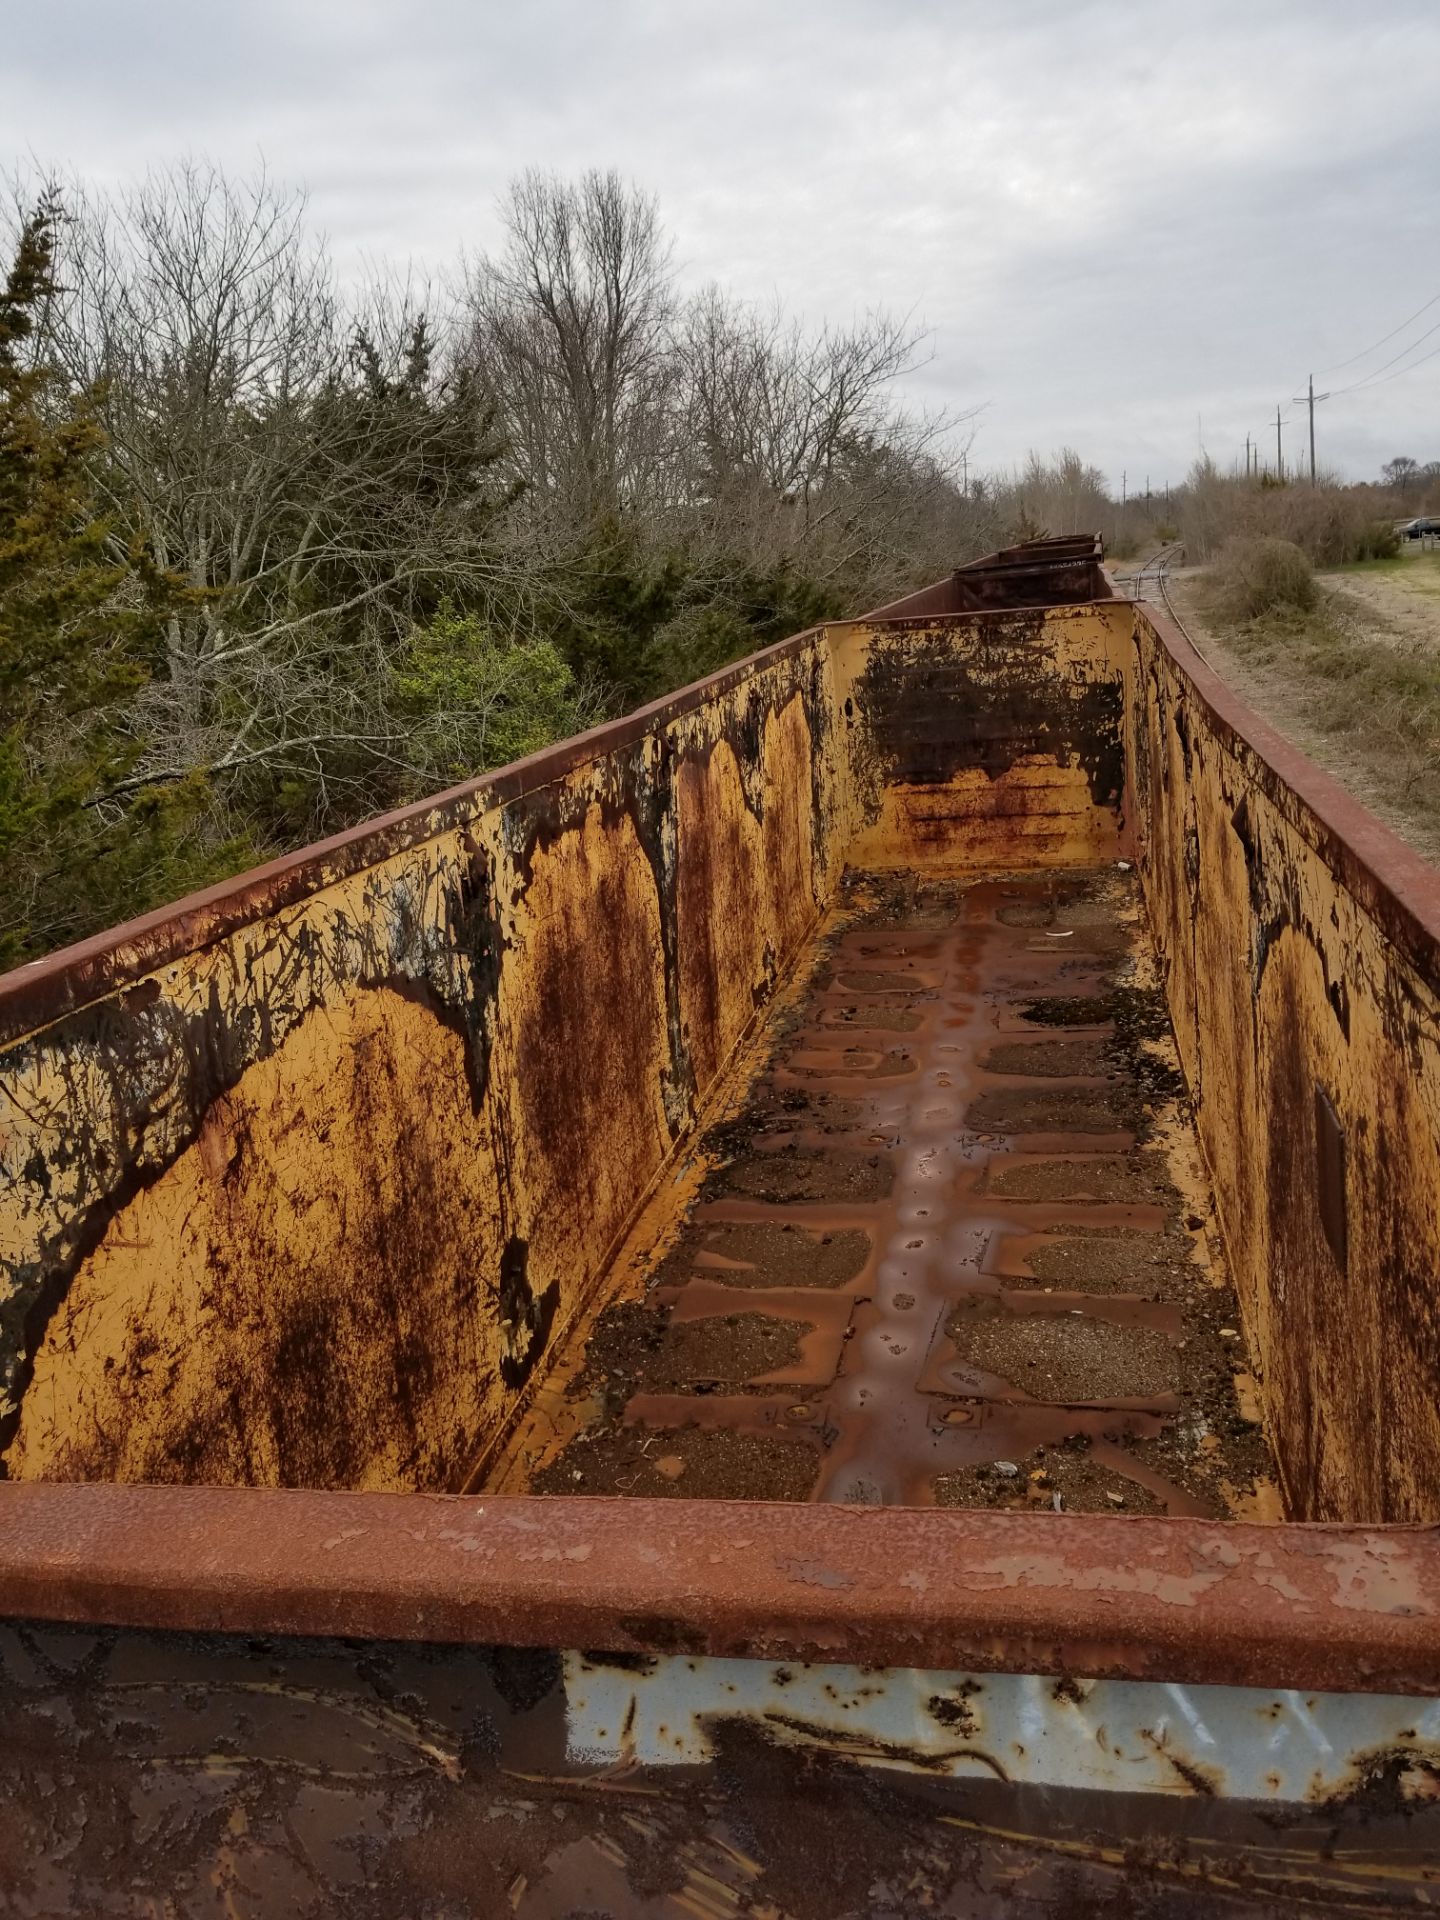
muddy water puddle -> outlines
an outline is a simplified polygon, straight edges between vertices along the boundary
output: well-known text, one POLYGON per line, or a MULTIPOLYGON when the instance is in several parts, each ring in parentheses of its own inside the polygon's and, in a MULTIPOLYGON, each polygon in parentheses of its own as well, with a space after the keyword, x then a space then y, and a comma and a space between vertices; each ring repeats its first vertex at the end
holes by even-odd
POLYGON ((651 1270, 644 1300, 619 1302, 598 1314, 564 1422, 520 1437, 533 1491, 1224 1514, 1264 1493, 1273 1476, 1252 1393, 1235 1298, 1217 1268, 1207 1198, 1190 1177, 1183 1090, 1159 993, 1149 986, 1144 924, 1132 874, 1116 871, 916 889, 861 875, 820 941, 807 993, 775 1019, 769 1055, 742 1110, 701 1141, 711 1171, 651 1270))

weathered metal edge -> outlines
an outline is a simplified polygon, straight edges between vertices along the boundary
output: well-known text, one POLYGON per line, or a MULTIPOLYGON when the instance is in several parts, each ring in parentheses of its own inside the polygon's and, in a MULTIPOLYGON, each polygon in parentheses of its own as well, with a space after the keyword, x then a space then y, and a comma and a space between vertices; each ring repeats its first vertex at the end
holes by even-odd
POLYGON ((1440 1529, 1271 1526, 1189 1520, 631 1499, 438 1496, 80 1484, 0 1484, 0 1614, 90 1625, 516 1645, 1056 1674, 1335 1691, 1440 1695, 1440 1529))

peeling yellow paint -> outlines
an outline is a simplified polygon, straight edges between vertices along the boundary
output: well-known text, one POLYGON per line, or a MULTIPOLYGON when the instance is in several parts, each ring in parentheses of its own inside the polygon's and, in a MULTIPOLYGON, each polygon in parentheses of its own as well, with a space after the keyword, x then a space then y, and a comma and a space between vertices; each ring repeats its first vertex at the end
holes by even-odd
POLYGON ((1180 1050, 1292 1517, 1309 1520, 1432 1521, 1440 1515, 1440 993, 1341 878, 1325 828, 1280 776, 1212 719, 1137 608, 1137 677, 1133 719, 1140 867, 1180 1050), (1337 1117, 1343 1165, 1326 1164, 1317 1117, 1322 1100, 1337 1117), (1339 1253, 1326 1235, 1326 1214, 1345 1224, 1339 1253))
POLYGON ((893 785, 885 788, 880 821, 860 834, 851 852, 855 865, 868 870, 938 867, 945 871, 982 873, 1040 866, 1072 868, 1097 865, 1115 857, 1119 842, 1117 820, 1094 805, 1084 770, 1028 756, 994 779, 979 769, 963 769, 942 786, 893 785))
POLYGON ((889 627, 859 622, 835 631, 836 688, 849 739, 849 861, 858 867, 985 872, 1040 866, 1083 866, 1114 858, 1121 844, 1122 816, 1117 802, 1098 800, 1084 754, 1101 729, 1092 695, 1113 700, 1115 772, 1123 771, 1124 688, 1131 650, 1129 608, 1105 603, 889 627))
POLYGON ((380 989, 316 1013, 213 1107, 197 1140, 117 1214, 59 1305, 39 1354, 7 1465, 15 1477, 279 1484, 445 1484, 464 1463, 475 1430, 498 1413, 499 1330, 494 1291, 495 1178, 470 1109, 461 1040, 423 1007, 380 989))

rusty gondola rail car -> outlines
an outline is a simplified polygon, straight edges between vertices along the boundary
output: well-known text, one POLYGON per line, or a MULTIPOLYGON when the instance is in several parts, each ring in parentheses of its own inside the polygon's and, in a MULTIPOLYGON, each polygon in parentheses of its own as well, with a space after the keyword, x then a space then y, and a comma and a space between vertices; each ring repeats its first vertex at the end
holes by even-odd
POLYGON ((864 617, 803 633, 637 714, 0 980, 0 1451, 0 1904, 6 1912, 576 1916, 1421 1913, 1440 1905, 1440 878, 1237 702, 1161 609, 1119 595, 1091 537, 1027 543, 864 617))

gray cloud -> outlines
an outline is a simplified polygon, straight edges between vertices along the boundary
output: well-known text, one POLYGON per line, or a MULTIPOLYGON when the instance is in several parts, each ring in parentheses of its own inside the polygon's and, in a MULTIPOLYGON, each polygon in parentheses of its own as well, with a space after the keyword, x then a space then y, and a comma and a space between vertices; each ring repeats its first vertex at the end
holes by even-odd
MULTIPOLYGON (((830 5, 540 0, 521 9, 459 0, 295 0, 219 6, 204 0, 55 0, 9 20, 0 117, 10 149, 111 183, 188 152, 302 181, 343 265, 384 256, 432 267, 495 238, 494 194, 520 168, 616 165, 659 193, 687 281, 714 279, 821 317, 881 304, 916 314, 933 328, 933 357, 911 382, 918 399, 959 409, 983 406, 974 458, 995 465, 1068 441, 1131 486, 1180 478, 1202 440, 1223 463, 1324 365, 1347 358, 1440 290, 1435 183, 1440 177, 1440 11, 1431 0, 1299 0, 1062 4, 1042 0, 833 0, 830 5)), ((1321 411, 1321 455, 1359 478, 1395 452, 1440 458, 1440 357, 1409 377, 1329 400, 1321 411)), ((1336 379, 1363 376, 1392 347, 1336 379)))

